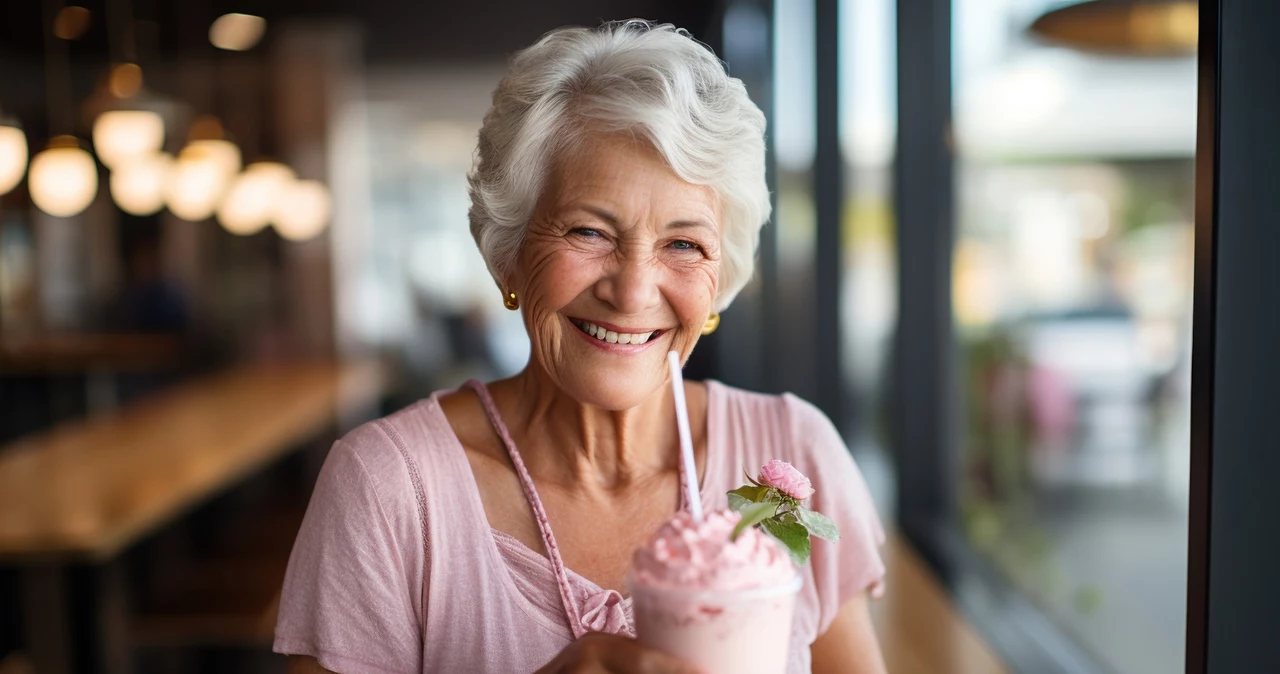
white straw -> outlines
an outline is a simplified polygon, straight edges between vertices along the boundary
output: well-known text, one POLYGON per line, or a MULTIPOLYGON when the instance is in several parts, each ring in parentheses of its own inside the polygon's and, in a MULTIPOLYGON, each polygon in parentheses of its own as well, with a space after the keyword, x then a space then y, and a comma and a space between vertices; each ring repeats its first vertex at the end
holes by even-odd
POLYGON ((697 475, 692 444, 688 414, 684 391, 679 354, 674 350, 668 352, 668 360, 677 419, 677 424, 685 476, 685 485, 688 491, 688 499, 692 516, 696 522, 702 522, 702 509, 697 486, 697 475))

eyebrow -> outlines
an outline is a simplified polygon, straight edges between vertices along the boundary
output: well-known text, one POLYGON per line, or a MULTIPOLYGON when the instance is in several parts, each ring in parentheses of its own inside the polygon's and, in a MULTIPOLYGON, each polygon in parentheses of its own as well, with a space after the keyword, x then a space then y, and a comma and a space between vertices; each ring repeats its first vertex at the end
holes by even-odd
MULTIPOLYGON (((715 235, 715 229, 712 225, 701 219, 671 221, 666 225, 666 229, 704 229, 715 235)), ((619 227, 619 220, 617 216, 608 210, 593 205, 578 205, 576 208, 594 215, 614 227, 619 227)))

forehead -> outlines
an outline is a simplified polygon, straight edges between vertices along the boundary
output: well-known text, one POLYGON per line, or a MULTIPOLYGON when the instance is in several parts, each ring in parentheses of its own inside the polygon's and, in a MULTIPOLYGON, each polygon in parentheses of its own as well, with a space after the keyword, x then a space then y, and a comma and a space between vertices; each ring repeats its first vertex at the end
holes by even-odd
POLYGON ((661 156, 647 141, 626 133, 589 134, 579 143, 562 153, 552 166, 544 196, 545 204, 558 209, 582 205, 582 201, 604 201, 603 205, 625 208, 645 208, 658 212, 695 210, 693 214, 717 220, 720 202, 712 188, 687 182, 674 172, 661 156))

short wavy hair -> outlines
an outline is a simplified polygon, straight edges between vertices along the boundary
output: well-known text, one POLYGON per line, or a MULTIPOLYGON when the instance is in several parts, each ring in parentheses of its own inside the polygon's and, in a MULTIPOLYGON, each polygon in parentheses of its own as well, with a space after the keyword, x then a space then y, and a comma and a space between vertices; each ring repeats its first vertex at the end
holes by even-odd
POLYGON ((553 160, 577 146, 591 132, 628 131, 648 141, 682 180, 711 187, 721 202, 721 256, 715 311, 724 310, 752 277, 760 229, 770 216, 771 206, 765 176, 765 118, 740 80, 729 76, 724 65, 707 47, 671 24, 656 25, 641 19, 606 23, 595 29, 575 27, 554 30, 514 56, 505 77, 499 82, 479 134, 474 164, 469 176, 470 230, 495 280, 502 285, 515 262, 553 160))

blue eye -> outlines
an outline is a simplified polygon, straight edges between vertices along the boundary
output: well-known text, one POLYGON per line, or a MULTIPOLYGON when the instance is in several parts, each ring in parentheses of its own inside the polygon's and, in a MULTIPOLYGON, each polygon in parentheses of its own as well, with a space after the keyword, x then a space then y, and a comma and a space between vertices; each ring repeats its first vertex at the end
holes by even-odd
POLYGON ((701 246, 686 240, 679 240, 671 242, 670 246, 678 250, 702 250, 701 246))
POLYGON ((589 228, 575 228, 570 232, 589 238, 597 238, 603 235, 597 230, 589 228))

